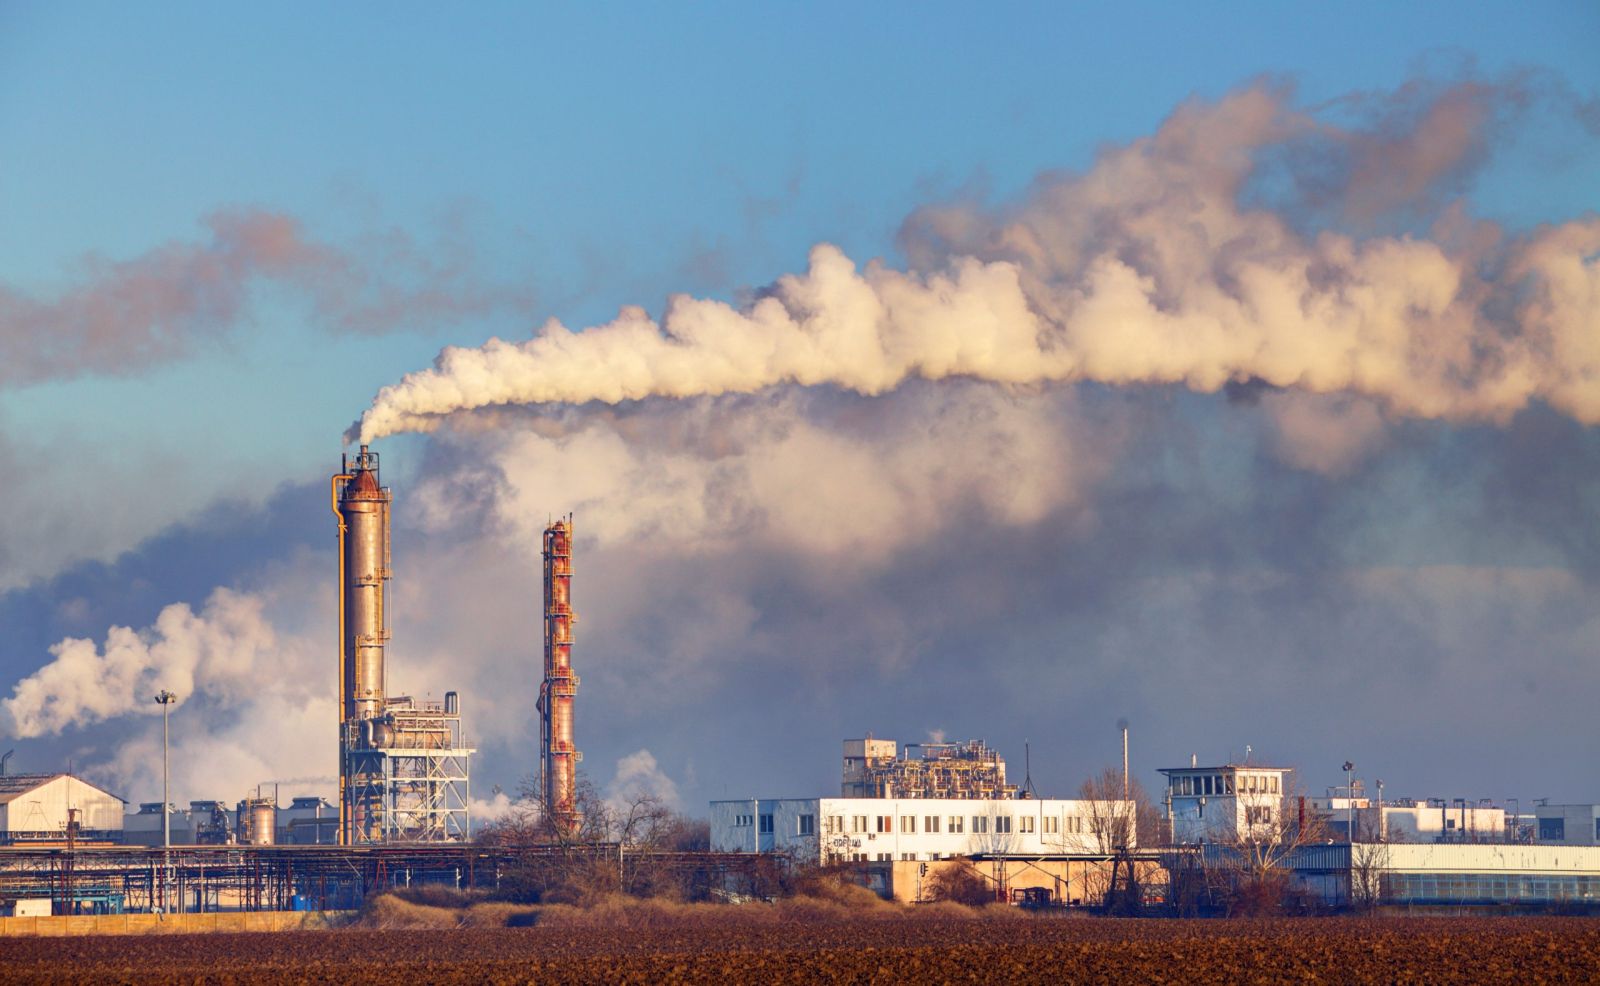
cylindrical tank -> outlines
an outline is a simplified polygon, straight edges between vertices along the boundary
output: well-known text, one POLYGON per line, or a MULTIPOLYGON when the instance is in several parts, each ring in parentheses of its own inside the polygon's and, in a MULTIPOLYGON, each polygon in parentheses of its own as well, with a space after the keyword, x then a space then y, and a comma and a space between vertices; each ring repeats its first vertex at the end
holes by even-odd
POLYGON ((238 843, 244 845, 270 846, 276 843, 276 822, 277 806, 271 799, 257 798, 241 800, 236 808, 237 820, 236 824, 238 843))
POLYGON ((384 661, 387 636, 384 608, 385 582, 389 577, 389 491, 379 486, 378 455, 362 446, 350 470, 351 479, 343 484, 339 509, 346 529, 344 537, 344 669, 346 717, 350 719, 372 718, 384 711, 384 661))

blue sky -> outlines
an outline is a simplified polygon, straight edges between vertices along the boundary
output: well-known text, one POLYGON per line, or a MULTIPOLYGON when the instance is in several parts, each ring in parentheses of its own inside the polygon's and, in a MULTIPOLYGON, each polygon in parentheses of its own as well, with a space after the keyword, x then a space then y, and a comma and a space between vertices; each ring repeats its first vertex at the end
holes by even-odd
MULTIPOLYGON (((212 214, 250 209, 293 217, 306 237, 404 289, 418 284, 418 266, 460 263, 464 281, 502 300, 459 314, 406 311, 367 329, 340 328, 298 282, 249 277, 236 312, 194 327, 178 355, 0 386, 0 486, 16 496, 0 559, 0 594, 10 620, 0 668, 17 681, 50 660, 43 647, 69 634, 101 640, 111 622, 147 627, 166 603, 203 604, 207 591, 160 561, 193 518, 235 502, 240 526, 287 514, 322 524, 315 496, 340 449, 339 436, 381 387, 429 363, 443 346, 524 337, 547 317, 588 326, 633 303, 657 314, 677 291, 728 299, 803 267, 815 242, 902 266, 901 223, 930 202, 1017 203, 1041 174, 1087 171, 1100 151, 1151 134, 1186 99, 1216 100, 1261 76, 1289 80, 1297 106, 1314 109, 1353 92, 1390 93, 1413 79, 1498 78, 1525 68, 1548 73, 1581 100, 1600 97, 1600 7, 1572 2, 1507 4, 952 4, 434 5, 0 4, 0 290, 45 304, 94 283, 96 264, 132 263, 170 245, 206 244, 212 214), (137 594, 87 574, 139 569, 137 594), (304 488, 308 507, 268 501, 304 488)), ((1524 425, 1580 463, 1565 486, 1500 491, 1488 475, 1514 428, 1397 425, 1366 485, 1273 475, 1336 541, 1393 557, 1532 559, 1572 578, 1592 602, 1594 573, 1555 548, 1562 506, 1594 497, 1595 431, 1555 420, 1524 425), (1498 497, 1539 504, 1544 526, 1476 531, 1498 497), (1395 491, 1374 520, 1374 488, 1395 491)), ((1600 205, 1600 143, 1558 114, 1523 122, 1461 190, 1472 214, 1516 232, 1571 219, 1600 205)), ((1179 397, 1160 405, 1199 436, 1192 445, 1166 430, 1146 439, 1177 461, 1152 487, 1187 491, 1212 509, 1172 527, 1186 536, 1249 516, 1261 454, 1217 401, 1179 397)), ((762 770, 759 758, 707 762, 720 737, 684 726, 704 704, 763 693, 762 672, 716 668, 718 687, 664 704, 650 736, 634 736, 604 697, 594 698, 600 781, 620 756, 648 746, 691 806, 715 791, 703 775, 762 770)), ((928 707, 959 683, 943 649, 912 631, 890 635, 909 654, 876 684, 922 669, 916 713, 885 699, 881 729, 852 706, 852 731, 950 727, 1014 742, 1008 727, 928 707)), ((469 455, 445 441, 402 435, 383 446, 391 483, 451 490, 469 455)), ((1018 633, 991 643, 1004 654, 1136 631, 1059 618, 1049 600, 1017 603, 1018 633)), ((258 590, 287 565, 286 548, 227 531, 215 584, 258 590)), ((823 766, 773 778, 792 787, 828 780, 841 724, 824 717, 783 745, 823 766)), ((74 749, 106 762, 117 731, 149 725, 127 717, 35 742, 41 759, 74 749)), ((902 545, 873 582, 894 622, 912 626, 921 610, 896 566, 916 566, 917 548, 902 545)), ((486 742, 485 774, 509 788, 517 778, 515 737, 486 742)), ((666 615, 641 602, 621 642, 644 640, 666 615)), ((1115 694, 1115 675, 1097 701, 1163 714, 1160 702, 1115 694)), ((792 617, 750 629, 769 646, 804 622, 792 617)), ((409 520, 420 545, 454 523, 432 515, 409 520)), ((1196 566, 1215 575, 1231 549, 1206 542, 1196 566)), ((316 562, 328 530, 289 537, 316 562)), ((1357 616, 1306 614, 1306 627, 1351 626, 1357 616)), ((1061 783, 1099 765, 1064 753, 1061 783)), ((1460 627, 1417 630, 1444 653, 1460 627)), ((1111 487, 1143 488, 1123 463, 1111 487)), ((1168 619, 1181 624, 1192 611, 1168 598, 1168 619)), ((1220 730, 1197 741, 1222 749, 1234 741, 1220 730)), ((1578 646, 1566 637, 1539 644, 1553 654, 1578 646)), ((1033 557, 1043 582, 1065 571, 1033 557)), ((44 340, 0 338, 21 353, 44 340)), ((825 591, 808 604, 829 620, 825 591)), ((1166 548, 1148 567, 1176 564, 1166 548)))

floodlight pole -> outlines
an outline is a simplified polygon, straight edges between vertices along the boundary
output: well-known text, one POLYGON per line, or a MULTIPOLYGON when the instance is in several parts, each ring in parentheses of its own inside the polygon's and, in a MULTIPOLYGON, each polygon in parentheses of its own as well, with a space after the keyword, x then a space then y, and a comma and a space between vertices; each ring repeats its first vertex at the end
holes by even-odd
POLYGON ((170 707, 176 696, 168 690, 163 689, 153 699, 162 706, 163 722, 163 800, 162 804, 163 826, 163 853, 161 886, 162 908, 167 904, 167 883, 169 879, 170 827, 169 715, 170 707))
POLYGON ((1348 760, 1342 764, 1347 773, 1347 841, 1353 845, 1356 841, 1353 821, 1354 817, 1353 775, 1354 763, 1348 760))
POLYGON ((170 810, 169 765, 169 708, 176 696, 168 690, 162 690, 153 698, 163 708, 163 802, 162 806, 163 820, 163 847, 170 850, 170 810))

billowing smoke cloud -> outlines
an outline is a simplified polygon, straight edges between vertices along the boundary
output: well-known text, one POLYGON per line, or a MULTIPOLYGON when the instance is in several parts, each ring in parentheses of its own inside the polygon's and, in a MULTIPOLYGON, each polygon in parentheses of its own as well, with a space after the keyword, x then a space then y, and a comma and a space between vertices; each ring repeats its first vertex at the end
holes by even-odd
POLYGON ((9 732, 22 738, 33 737, 133 712, 158 712, 151 698, 162 689, 175 693, 179 705, 200 690, 233 702, 248 691, 280 646, 272 627, 263 617, 261 600, 222 587, 214 591, 199 615, 183 602, 166 606, 152 625, 139 631, 121 626, 111 628, 102 647, 87 639, 68 638, 49 648, 54 660, 14 686, 12 697, 0 701, 11 722, 9 732))
MULTIPOLYGON (((912 274, 856 267, 826 248, 810 271, 739 307, 678 299, 659 326, 630 311, 616 325, 450 355, 379 401, 407 428, 448 420, 397 492, 391 683, 397 693, 459 688, 475 746, 474 791, 515 787, 534 767, 539 532, 552 511, 577 510, 579 742, 608 794, 661 775, 691 812, 707 798, 812 794, 837 785, 837 738, 866 731, 909 740, 935 723, 957 736, 982 736, 1019 761, 1027 737, 1039 788, 1061 794, 1119 755, 1114 715, 1133 719, 1135 771, 1253 747, 1305 767, 1308 787, 1341 781, 1344 758, 1372 766, 1400 793, 1585 797, 1568 757, 1528 763, 1493 734, 1461 725, 1478 715, 1546 732, 1552 749, 1593 749, 1595 537, 1600 443, 1586 421, 1583 299, 1594 286, 1588 220, 1508 238, 1450 201, 1506 119, 1493 90, 1458 87, 1339 108, 1367 122, 1346 130, 1287 108, 1285 95, 1259 86, 1214 105, 1185 106, 1153 138, 1106 154, 1087 175, 1046 180, 1015 210, 952 206, 918 212, 903 235, 912 274), (1108 317, 1107 271, 1134 275, 1144 300, 1108 317), (1039 364, 1069 380, 1172 380, 1183 387, 1040 386, 1039 364), (1425 234, 1367 227, 1410 212, 1431 223, 1425 234), (1492 419, 1521 400, 1558 404, 1517 414, 1506 429, 1492 419), (1543 372, 1494 391, 1512 365, 1543 372), (1222 385, 1230 402, 1189 395, 1222 385)), ((315 561, 248 590, 269 603, 281 653, 254 693, 211 698, 200 683, 183 713, 182 791, 236 797, 242 783, 333 772, 331 539, 323 532, 315 561)), ((104 728, 115 773, 142 791, 158 790, 159 723, 143 717, 104 728)), ((37 640, 12 679, 31 671, 63 628, 37 640)), ((508 808, 499 796, 473 805, 481 818, 508 808)), ((328 523, 323 484, 304 499, 328 523)))
POLYGON ((309 301, 317 315, 344 331, 373 332, 527 305, 526 291, 485 286, 478 279, 471 254, 458 238, 449 238, 439 250, 421 250, 408 235, 396 232, 367 237, 356 250, 340 248, 312 239, 293 216, 263 211, 223 211, 204 218, 210 238, 200 243, 170 243, 123 262, 91 257, 83 261, 79 283, 55 299, 41 300, 0 284, 0 386, 20 385, 93 373, 122 374, 187 355, 198 341, 226 333, 240 318, 254 284, 273 283, 288 286, 309 301))
MULTIPOLYGON (((88 775, 137 801, 161 790, 161 710, 152 697, 164 688, 178 698, 171 708, 171 768, 176 796, 237 798, 258 783, 282 782, 294 793, 328 793, 332 785, 337 704, 332 697, 335 669, 329 646, 333 605, 325 589, 323 558, 293 544, 279 555, 251 560, 249 576, 233 579, 236 588, 216 588, 201 605, 167 604, 143 628, 113 625, 100 644, 73 635, 49 647, 50 660, 41 667, 20 653, 12 666, 37 668, 19 679, 0 707, 0 733, 34 740, 18 749, 39 765, 41 747, 69 751, 88 775)), ((187 549, 167 538, 141 546, 153 569, 182 556, 187 549)), ((229 534, 209 539, 212 550, 227 551, 229 534)), ((247 524, 261 524, 266 518, 257 513, 247 524)))
POLYGON ((676 809, 682 806, 677 785, 661 768, 655 756, 647 749, 640 749, 617 760, 614 777, 606 789, 606 799, 625 819, 629 807, 646 798, 656 799, 665 807, 676 809))
POLYGON ((1407 234, 1357 236, 1297 225, 1297 214, 1335 197, 1356 214, 1422 202, 1439 183, 1471 168, 1507 95, 1499 88, 1473 82, 1442 92, 1416 92, 1408 113, 1390 103, 1366 126, 1342 130, 1290 105, 1287 93, 1264 85, 1179 108, 1153 136, 1105 153, 1088 173, 1046 181, 1021 209, 998 217, 967 208, 927 209, 907 223, 907 251, 920 270, 898 271, 875 262, 862 267, 827 243, 813 248, 807 272, 784 277, 744 305, 675 296, 658 322, 636 308, 579 333, 552 320, 530 341, 446 349, 434 365, 382 390, 348 437, 369 441, 406 430, 428 430, 456 412, 500 405, 605 402, 756 392, 779 384, 828 385, 867 395, 883 394, 914 378, 968 377, 1007 385, 1091 381, 1113 384, 1178 384, 1206 393, 1249 379, 1314 393, 1363 395, 1393 415, 1502 420, 1533 402, 1545 402, 1586 423, 1600 421, 1600 218, 1586 216, 1516 237, 1443 215, 1432 238, 1407 234), (1277 168, 1287 169, 1294 206, 1247 205, 1258 184, 1273 186, 1277 168), (1403 118, 1407 136, 1390 133, 1403 118))

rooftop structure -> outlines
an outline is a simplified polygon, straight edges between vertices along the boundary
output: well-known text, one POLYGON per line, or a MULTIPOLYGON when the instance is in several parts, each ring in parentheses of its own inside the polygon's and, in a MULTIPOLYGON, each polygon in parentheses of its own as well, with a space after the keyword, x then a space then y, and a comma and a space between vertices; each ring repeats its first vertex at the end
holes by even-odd
POLYGON ((1196 762, 1187 767, 1161 769, 1168 781, 1164 800, 1174 842, 1182 844, 1226 841, 1247 833, 1267 831, 1281 820, 1291 769, 1250 763, 1201 766, 1196 762))
POLYGON ((847 798, 1009 799, 1016 796, 1016 787, 1006 783, 1005 759, 978 739, 960 743, 930 743, 908 744, 898 754, 896 741, 868 738, 844 741, 841 795, 847 798))

